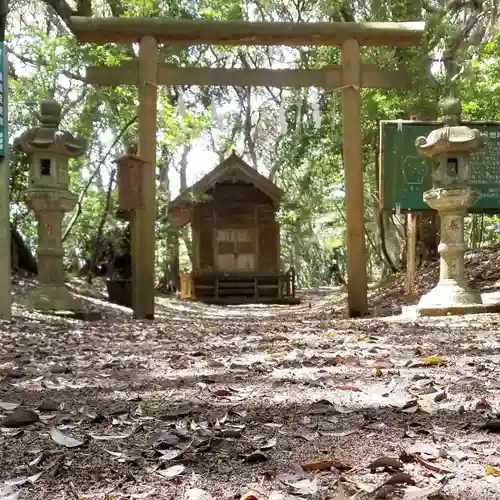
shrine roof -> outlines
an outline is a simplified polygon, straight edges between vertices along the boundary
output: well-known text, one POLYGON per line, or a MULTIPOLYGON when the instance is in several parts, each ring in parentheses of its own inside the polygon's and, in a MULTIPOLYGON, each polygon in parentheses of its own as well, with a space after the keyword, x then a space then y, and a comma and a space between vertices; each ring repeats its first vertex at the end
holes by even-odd
POLYGON ((194 203, 197 197, 200 197, 212 188, 215 184, 229 179, 242 181, 253 185, 269 197, 274 203, 279 204, 284 194, 282 190, 271 181, 233 152, 230 156, 223 161, 211 171, 191 186, 185 190, 176 198, 170 204, 169 211, 176 208, 194 203))

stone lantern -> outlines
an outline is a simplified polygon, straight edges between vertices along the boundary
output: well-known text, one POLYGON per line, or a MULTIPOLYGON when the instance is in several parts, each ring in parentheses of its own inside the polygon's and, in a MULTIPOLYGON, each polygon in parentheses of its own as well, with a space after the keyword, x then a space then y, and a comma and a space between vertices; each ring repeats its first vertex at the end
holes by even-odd
POLYGON ((61 105, 51 98, 41 102, 38 118, 40 125, 30 129, 15 141, 15 148, 27 154, 30 160, 29 185, 26 194, 27 205, 35 214, 38 224, 38 246, 37 250, 38 270, 38 283, 28 300, 31 307, 44 311, 64 311, 83 312, 83 304, 70 294, 65 284, 63 261, 62 231, 61 226, 64 214, 72 210, 76 204, 77 197, 69 191, 68 160, 83 155, 86 148, 86 142, 66 132, 59 131, 61 116, 61 105))
POLYGON ((466 312, 483 303, 480 294, 469 289, 465 278, 464 255, 466 249, 464 237, 464 219, 470 208, 480 199, 480 192, 470 187, 471 174, 470 161, 471 154, 482 150, 486 143, 486 136, 479 131, 460 124, 461 104, 457 98, 451 97, 440 102, 443 119, 443 127, 431 132, 428 137, 419 137, 416 141, 416 147, 419 152, 433 160, 433 187, 424 193, 424 201, 432 208, 438 211, 440 218, 440 235, 441 239, 438 249, 440 256, 440 277, 437 286, 421 298, 416 311, 421 314, 454 313, 466 312))

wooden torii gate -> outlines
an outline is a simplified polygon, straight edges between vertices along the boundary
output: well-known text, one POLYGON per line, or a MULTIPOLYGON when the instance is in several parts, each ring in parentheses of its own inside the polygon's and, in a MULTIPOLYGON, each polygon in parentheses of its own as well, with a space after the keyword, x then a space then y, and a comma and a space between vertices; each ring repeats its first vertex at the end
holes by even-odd
POLYGON ((343 153, 346 196, 348 300, 350 317, 363 316, 367 311, 367 277, 366 270, 361 122, 361 88, 407 88, 411 83, 408 75, 402 72, 381 71, 375 66, 361 64, 360 46, 410 46, 420 44, 425 27, 424 22, 390 23, 315 23, 176 20, 161 18, 99 18, 71 17, 72 29, 78 41, 99 44, 113 43, 130 44, 139 42, 139 57, 116 67, 87 67, 86 81, 91 84, 116 86, 129 84, 138 86, 139 102, 138 116, 139 132, 139 154, 146 163, 142 170, 143 208, 137 210, 132 222, 132 246, 133 302, 134 316, 138 318, 154 318, 154 275, 156 206, 155 193, 157 106, 157 85, 247 86, 304 87, 342 88, 343 104, 343 153), (318 70, 299 70, 180 68, 158 62, 158 44, 189 46, 198 45, 271 45, 304 46, 336 45, 341 47, 341 66, 333 66, 318 70))

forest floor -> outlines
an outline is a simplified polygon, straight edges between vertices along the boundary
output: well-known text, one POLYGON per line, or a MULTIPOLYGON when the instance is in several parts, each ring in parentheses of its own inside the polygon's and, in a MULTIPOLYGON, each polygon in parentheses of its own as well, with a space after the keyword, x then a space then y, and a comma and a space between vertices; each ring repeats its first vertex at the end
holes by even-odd
MULTIPOLYGON (((345 293, 340 288, 309 291, 300 306, 260 306, 216 307, 158 296, 156 321, 133 321, 129 310, 106 303, 99 289, 85 290, 82 284, 73 283, 93 307, 102 310, 103 319, 94 323, 41 315, 16 306, 14 320, 0 325, 0 500, 153 499, 215 500, 232 498, 249 500, 318 499, 500 499, 500 422, 495 415, 500 409, 500 315, 491 315, 412 320, 394 316, 349 320, 344 317, 345 293)), ((392 293, 397 283, 388 291, 372 291, 380 311, 389 311, 405 301, 392 293)), ((20 296, 30 283, 16 283, 15 293, 20 296)), ((497 252, 477 260, 478 265, 495 260, 497 252)))

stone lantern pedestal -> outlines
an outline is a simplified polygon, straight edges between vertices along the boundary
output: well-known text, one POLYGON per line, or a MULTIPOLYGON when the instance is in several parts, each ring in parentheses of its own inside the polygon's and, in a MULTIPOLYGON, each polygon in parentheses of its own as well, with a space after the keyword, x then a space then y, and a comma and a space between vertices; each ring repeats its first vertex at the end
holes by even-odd
POLYGON ((424 193, 424 201, 432 208, 438 211, 441 220, 440 233, 441 240, 438 249, 440 256, 440 275, 439 282, 433 290, 421 297, 417 307, 417 315, 461 314, 485 311, 480 294, 469 289, 465 276, 464 255, 466 248, 464 236, 464 219, 470 208, 480 199, 480 192, 470 187, 470 155, 483 149, 486 143, 486 137, 477 130, 460 125, 461 105, 457 98, 449 98, 439 103, 444 116, 442 128, 432 131, 427 138, 419 137, 416 142, 417 149, 436 163, 433 172, 433 188, 424 193))
POLYGON ((477 292, 470 290, 465 277, 464 256, 466 249, 464 238, 464 218, 469 210, 480 197, 479 191, 470 188, 454 189, 449 190, 438 188, 427 191, 424 195, 424 199, 429 206, 438 211, 441 220, 440 229, 441 239, 438 249, 440 256, 440 277, 437 286, 428 293, 423 296, 419 302, 417 310, 423 314, 428 309, 445 309, 450 312, 449 307, 454 308, 482 304, 481 295, 477 292))
MULTIPOLYGON (((69 191, 68 160, 83 155, 86 148, 86 142, 67 133, 59 131, 61 116, 61 107, 56 101, 49 99, 41 103, 39 117, 40 126, 29 130, 16 140, 15 147, 28 155, 30 162, 29 185, 26 194, 26 201, 29 208, 34 211, 38 224, 38 244, 37 253, 38 275, 37 285, 26 298, 28 305, 35 309, 47 312, 65 311, 75 313, 82 317, 89 316, 82 301, 70 294, 65 284, 65 275, 63 262, 64 252, 62 242, 62 221, 65 213, 71 211, 77 203, 77 197, 69 191)), ((97 317, 94 311, 92 318, 97 317)))

